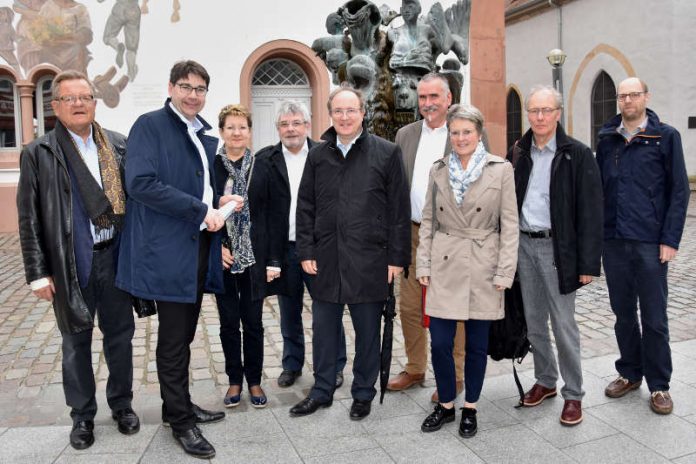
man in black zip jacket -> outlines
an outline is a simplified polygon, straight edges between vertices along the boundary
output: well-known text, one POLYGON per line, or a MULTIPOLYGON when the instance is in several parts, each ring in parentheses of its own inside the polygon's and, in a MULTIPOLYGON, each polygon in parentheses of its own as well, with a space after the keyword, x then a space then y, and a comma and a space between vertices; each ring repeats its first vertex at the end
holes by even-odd
POLYGON ((528 330, 528 337, 533 349, 536 383, 525 396, 523 402, 525 406, 532 407, 557 394, 556 385, 559 369, 565 384, 561 391, 565 400, 560 422, 570 427, 583 421, 581 402, 583 396, 579 329, 575 320, 575 291, 600 274, 602 207, 602 191, 598 169, 590 148, 566 135, 559 122, 562 105, 562 95, 552 87, 539 86, 532 89, 526 100, 526 107, 530 128, 513 149, 516 188, 520 218, 520 243, 518 268, 528 330), (549 316, 558 352, 558 365, 554 356, 548 329, 549 316))
POLYGON ((669 261, 675 258, 684 227, 690 192, 680 137, 676 129, 661 122, 656 114, 646 107, 650 97, 647 86, 642 80, 632 76, 619 84, 617 97, 620 114, 608 121, 598 135, 597 158, 604 188, 604 246, 603 259, 612 310, 616 316, 615 332, 620 354, 615 366, 620 376, 606 387, 605 394, 615 399, 641 386, 643 376, 651 393, 650 408, 658 414, 670 414, 673 408, 669 387, 672 369, 667 312, 667 274, 669 261), (640 301, 640 325, 637 316, 637 301, 640 301))
POLYGON ((365 103, 362 93, 348 86, 343 86, 330 93, 328 105, 334 125, 321 136, 325 142, 310 149, 299 188, 296 221, 297 254, 303 269, 313 280, 310 291, 312 297, 314 386, 307 397, 289 411, 292 416, 301 416, 314 413, 318 408, 331 406, 335 389, 335 378, 344 307, 348 305, 356 335, 355 358, 353 368, 351 419, 359 420, 369 415, 380 364, 380 330, 381 310, 388 296, 388 285, 410 262, 410 207, 408 186, 399 146, 368 133, 364 123, 365 103))
POLYGON ((122 178, 125 159, 125 137, 102 128, 94 121, 96 103, 93 86, 84 74, 74 71, 65 71, 54 77, 52 88, 53 99, 51 103, 58 120, 54 129, 30 144, 22 151, 17 198, 19 217, 19 232, 27 282, 36 296, 53 303, 58 327, 62 335, 62 370, 64 394, 74 422, 69 441, 75 449, 86 449, 94 443, 94 419, 97 409, 91 347, 94 318, 98 315, 99 326, 104 336, 104 354, 109 370, 106 392, 107 401, 121 433, 132 434, 139 430, 139 418, 131 408, 132 392, 132 342, 134 323, 130 295, 115 287, 115 263, 126 201, 122 178))

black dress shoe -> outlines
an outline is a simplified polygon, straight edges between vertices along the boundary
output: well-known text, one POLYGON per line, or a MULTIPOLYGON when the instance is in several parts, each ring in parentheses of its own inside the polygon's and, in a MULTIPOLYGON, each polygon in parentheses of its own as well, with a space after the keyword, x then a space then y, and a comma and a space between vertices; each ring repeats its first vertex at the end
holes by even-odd
POLYGON ((469 438, 474 436, 477 432, 477 421, 476 416, 477 410, 473 408, 462 407, 462 415, 459 430, 459 435, 464 438, 469 438))
POLYGON ((214 411, 206 410, 201 408, 197 405, 193 403, 192 408, 194 413, 196 417, 196 424, 202 424, 213 423, 218 422, 224 419, 226 415, 224 411, 214 411))
POLYGON ((198 458, 214 458, 216 454, 214 447, 204 438, 199 428, 195 426, 182 432, 173 431, 173 435, 182 447, 186 453, 198 458))
POLYGON ((117 423, 119 432, 126 435, 136 434, 140 428, 139 418, 132 408, 128 407, 117 411, 112 411, 112 417, 117 423))
POLYGON ((453 407, 449 409, 445 408, 439 402, 435 407, 433 412, 428 416, 426 418, 422 424, 421 429, 424 432, 433 432, 438 430, 446 423, 453 422, 455 418, 455 408, 453 407))
POLYGON ((94 427, 94 422, 91 420, 87 420, 83 421, 74 422, 70 435, 70 443, 73 448, 80 450, 90 447, 94 442, 94 435, 93 431, 94 427))
POLYGON ((336 375, 335 387, 336 389, 340 388, 343 385, 344 381, 344 376, 342 372, 338 372, 336 375))
POLYGON ((297 417, 309 415, 314 413, 320 408, 324 408, 332 406, 332 399, 327 402, 321 402, 313 398, 307 397, 290 409, 290 415, 293 417, 297 417))
POLYGON ((281 373, 277 381, 278 385, 283 388, 289 387, 295 383, 296 379, 302 375, 302 370, 296 371, 289 370, 285 368, 281 373))
MULTIPOLYGON (((194 404, 192 406, 193 412, 195 416, 195 424, 205 424, 218 422, 224 419, 226 415, 224 411, 211 411, 200 408, 198 405, 194 404)), ((163 426, 170 427, 170 422, 165 418, 164 407, 163 412, 162 420, 163 426)))
POLYGON ((362 420, 370 414, 371 410, 371 401, 366 401, 362 400, 354 399, 350 409, 350 412, 349 416, 351 420, 362 420))

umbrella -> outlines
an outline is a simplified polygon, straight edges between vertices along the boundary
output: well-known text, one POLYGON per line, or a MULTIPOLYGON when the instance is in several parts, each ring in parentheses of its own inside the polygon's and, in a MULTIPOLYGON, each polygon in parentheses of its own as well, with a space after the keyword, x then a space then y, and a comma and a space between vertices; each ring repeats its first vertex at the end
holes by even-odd
POLYGON ((383 335, 381 348, 380 375, 380 404, 382 404, 386 391, 386 386, 388 382, 392 357, 393 327, 393 321, 396 315, 396 303, 394 293, 394 280, 389 285, 389 296, 385 303, 382 313, 384 320, 383 335))

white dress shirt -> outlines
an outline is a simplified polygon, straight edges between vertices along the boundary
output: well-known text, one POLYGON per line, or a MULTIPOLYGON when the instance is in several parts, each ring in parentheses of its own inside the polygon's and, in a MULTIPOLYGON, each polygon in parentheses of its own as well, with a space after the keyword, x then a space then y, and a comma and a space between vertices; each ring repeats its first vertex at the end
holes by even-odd
POLYGON ((424 120, 415 160, 410 193, 411 209, 411 220, 415 222, 420 223, 422 219, 422 211, 424 206, 427 189, 430 170, 434 162, 442 158, 447 141, 448 131, 445 123, 440 127, 432 129, 428 126, 424 120))
MULTIPOLYGON (((213 208, 213 192, 210 180, 209 164, 205 150, 197 134, 205 126, 195 117, 192 122, 182 115, 171 102, 169 104, 171 109, 179 116, 182 121, 186 123, 188 134, 198 151, 203 165, 203 198, 200 200, 208 206, 208 212, 213 208)), ((201 226, 205 223, 204 221, 201 226)))
POLYGON ((291 153, 284 145, 281 146, 287 169, 291 196, 291 202, 289 216, 289 241, 296 241, 296 213, 298 192, 309 149, 306 139, 304 144, 300 151, 296 154, 291 153))

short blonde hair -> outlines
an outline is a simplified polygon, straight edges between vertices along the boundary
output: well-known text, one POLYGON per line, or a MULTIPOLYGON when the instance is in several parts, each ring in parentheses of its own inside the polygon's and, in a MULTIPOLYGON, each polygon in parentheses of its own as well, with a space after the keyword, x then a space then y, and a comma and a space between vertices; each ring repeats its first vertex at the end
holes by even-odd
POLYGON ((222 129, 228 116, 238 116, 246 118, 248 126, 251 130, 252 124, 252 117, 251 113, 244 105, 238 104, 232 104, 226 106, 222 108, 218 116, 219 124, 219 128, 222 129))

